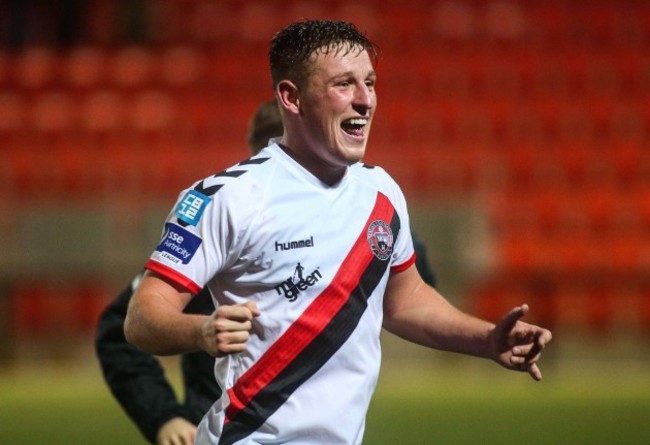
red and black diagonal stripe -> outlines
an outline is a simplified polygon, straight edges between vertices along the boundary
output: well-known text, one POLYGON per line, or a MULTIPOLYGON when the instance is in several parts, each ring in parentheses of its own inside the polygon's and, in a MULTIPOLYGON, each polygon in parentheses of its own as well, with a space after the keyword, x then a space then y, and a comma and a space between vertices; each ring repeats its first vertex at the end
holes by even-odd
POLYGON ((330 284, 310 305, 299 318, 237 382, 228 392, 230 404, 226 411, 226 419, 219 445, 229 445, 249 435, 263 424, 289 397, 299 386, 319 370, 345 342, 355 329, 367 306, 367 301, 389 266, 389 262, 380 260, 373 254, 368 243, 366 231, 370 223, 377 220, 389 221, 395 240, 400 228, 399 217, 387 197, 379 193, 374 207, 361 233, 330 284))

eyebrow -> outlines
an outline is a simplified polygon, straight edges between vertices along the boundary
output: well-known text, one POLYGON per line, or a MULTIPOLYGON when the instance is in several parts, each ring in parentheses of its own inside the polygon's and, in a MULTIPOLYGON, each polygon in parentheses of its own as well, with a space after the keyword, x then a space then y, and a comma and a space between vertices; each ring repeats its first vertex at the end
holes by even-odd
MULTIPOLYGON (((333 75, 328 79, 332 80, 336 80, 340 78, 344 78, 355 77, 353 72, 351 71, 347 71, 342 73, 333 75)), ((375 71, 371 70, 364 78, 366 79, 371 78, 376 78, 377 76, 375 71)))

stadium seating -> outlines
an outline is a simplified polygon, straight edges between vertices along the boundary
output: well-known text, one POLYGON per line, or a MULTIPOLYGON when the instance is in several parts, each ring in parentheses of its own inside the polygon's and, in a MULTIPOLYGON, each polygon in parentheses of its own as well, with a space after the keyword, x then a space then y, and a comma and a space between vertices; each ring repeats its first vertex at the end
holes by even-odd
MULTIPOLYGON (((110 23, 118 3, 104 0, 89 14, 90 30, 87 41, 65 51, 38 43, 19 51, 0 50, 0 151, 2 158, 0 194, 27 205, 45 200, 142 204, 147 199, 168 201, 193 180, 247 156, 244 137, 247 121, 257 104, 273 94, 266 68, 266 43, 275 29, 292 19, 325 14, 355 20, 378 40, 383 51, 378 67, 379 113, 374 124, 368 161, 383 164, 398 179, 407 194, 428 206, 451 200, 482 203, 492 230, 497 268, 492 279, 472 284, 464 300, 490 318, 511 301, 529 298, 547 311, 539 316, 550 323, 575 322, 600 332, 610 327, 622 309, 617 299, 639 307, 638 319, 650 327, 647 281, 650 271, 650 157, 646 148, 650 126, 650 65, 645 56, 650 45, 650 7, 641 1, 579 3, 563 0, 539 2, 429 1, 344 2, 339 0, 257 2, 168 0, 155 6, 150 42, 122 42, 110 23), (636 286, 623 286, 631 277, 636 286), (564 318, 555 313, 569 310, 564 318)), ((27 306, 21 319, 29 326, 35 312, 27 306)))

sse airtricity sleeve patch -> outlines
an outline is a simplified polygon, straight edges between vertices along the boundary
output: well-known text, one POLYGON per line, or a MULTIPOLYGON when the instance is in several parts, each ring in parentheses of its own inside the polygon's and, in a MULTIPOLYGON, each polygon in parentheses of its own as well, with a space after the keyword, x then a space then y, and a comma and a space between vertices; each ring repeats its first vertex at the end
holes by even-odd
POLYGON ((201 193, 195 190, 189 190, 179 202, 175 211, 178 219, 192 226, 196 226, 208 204, 211 202, 212 198, 201 193))
POLYGON ((185 229, 173 223, 166 223, 164 233, 161 242, 155 250, 160 253, 160 256, 176 264, 188 264, 200 246, 202 241, 199 237, 191 233, 185 229))

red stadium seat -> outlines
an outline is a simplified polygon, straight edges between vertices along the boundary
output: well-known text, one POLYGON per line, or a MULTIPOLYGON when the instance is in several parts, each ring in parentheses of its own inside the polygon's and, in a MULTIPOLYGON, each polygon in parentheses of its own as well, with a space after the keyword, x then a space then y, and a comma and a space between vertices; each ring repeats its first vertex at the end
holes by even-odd
POLYGON ((99 47, 87 46, 81 46, 74 49, 65 55, 62 78, 66 85, 75 90, 85 91, 89 89, 95 89, 105 85, 110 69, 107 52, 99 47))
POLYGON ((611 280, 600 275, 590 276, 585 284, 586 301, 587 303, 585 310, 587 324, 592 332, 604 334, 612 327, 616 317, 614 299, 615 287, 611 280))
POLYGON ((179 89, 184 89, 196 87, 201 85, 205 78, 205 70, 206 64, 203 53, 199 50, 190 46, 185 46, 175 45, 164 49, 159 56, 159 65, 158 69, 162 86, 166 88, 179 89))
POLYGON ((13 75, 13 80, 15 85, 20 88, 25 88, 31 90, 35 90, 55 86, 59 79, 60 60, 53 50, 45 47, 29 47, 15 58, 15 63, 13 75))
POLYGON ((75 327, 80 333, 89 334, 94 334, 96 330, 99 317, 102 312, 112 297, 107 288, 102 278, 85 278, 80 282, 75 284, 73 292, 74 298, 73 314, 75 327))
POLYGON ((136 46, 129 46, 118 50, 113 56, 110 66, 110 78, 113 86, 129 89, 141 88, 150 85, 154 78, 154 73, 156 68, 154 62, 154 57, 148 48, 136 46))
POLYGON ((243 26, 236 26, 230 31, 242 41, 262 45, 266 45, 275 32, 279 29, 292 21, 307 18, 324 17, 324 6, 319 2, 314 3, 307 1, 288 3, 278 3, 262 1, 249 1, 242 4, 242 8, 238 13, 236 19, 238 23, 246 24, 243 26))
POLYGON ((48 317, 47 296, 47 291, 44 285, 37 283, 20 282, 14 284, 8 294, 8 307, 10 316, 6 318, 10 324, 10 328, 13 334, 18 336, 29 335, 46 331, 48 317))
POLYGON ((115 132, 123 130, 128 118, 126 103, 125 99, 119 90, 103 89, 97 89, 91 93, 86 97, 81 105, 81 127, 87 131, 93 133, 102 134, 115 132))
POLYGON ((177 128, 173 125, 177 122, 175 101, 171 95, 160 89, 148 89, 140 92, 132 98, 129 104, 128 117, 128 124, 137 132, 144 134, 152 134, 164 132, 173 132, 177 128))
POLYGON ((28 112, 29 110, 26 98, 21 94, 14 91, 6 90, 0 90, 0 136, 2 134, 3 144, 10 144, 12 139, 25 131, 28 120, 28 112))
POLYGON ((45 91, 36 97, 31 109, 31 123, 36 132, 52 135, 61 135, 76 126, 77 122, 77 109, 73 99, 64 89, 45 91))
POLYGON ((185 41, 194 42, 208 46, 217 44, 221 41, 227 41, 229 46, 233 44, 232 37, 240 28, 247 28, 251 25, 233 17, 234 12, 228 2, 218 2, 206 0, 182 3, 178 2, 176 8, 170 10, 163 26, 168 26, 173 30, 179 27, 179 23, 186 23, 189 29, 176 30, 175 34, 179 35, 176 41, 185 41), (186 18, 179 21, 179 15, 186 18))

